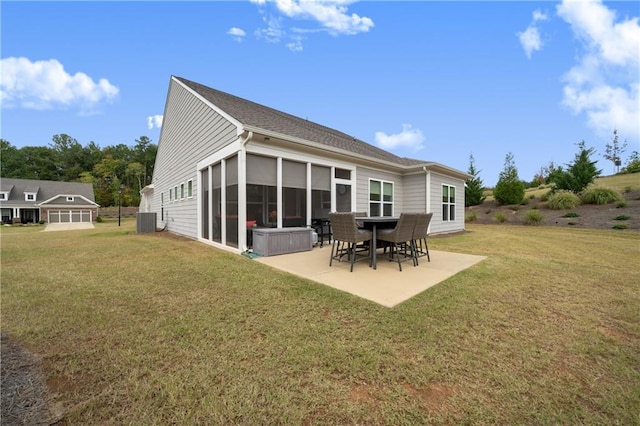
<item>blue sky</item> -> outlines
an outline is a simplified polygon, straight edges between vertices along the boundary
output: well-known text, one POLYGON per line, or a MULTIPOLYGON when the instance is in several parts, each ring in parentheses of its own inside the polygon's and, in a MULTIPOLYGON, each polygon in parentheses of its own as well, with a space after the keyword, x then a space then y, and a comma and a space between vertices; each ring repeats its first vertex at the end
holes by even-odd
POLYGON ((600 157, 615 128, 628 145, 624 160, 632 150, 640 150, 639 74, 640 38, 638 2, 563 1, 523 2, 445 2, 321 1, 279 0, 275 1, 191 2, 1 2, 1 137, 18 147, 50 144, 53 134, 66 133, 85 145, 92 140, 101 147, 123 143, 131 146, 139 136, 148 136, 157 144, 170 76, 176 75, 331 127, 403 156, 442 163, 466 171, 472 154, 486 186, 495 184, 507 153, 512 151, 521 179, 531 180, 536 172, 551 161, 560 165, 571 162, 581 139, 597 150, 598 165, 606 175, 613 172, 613 165, 600 157))

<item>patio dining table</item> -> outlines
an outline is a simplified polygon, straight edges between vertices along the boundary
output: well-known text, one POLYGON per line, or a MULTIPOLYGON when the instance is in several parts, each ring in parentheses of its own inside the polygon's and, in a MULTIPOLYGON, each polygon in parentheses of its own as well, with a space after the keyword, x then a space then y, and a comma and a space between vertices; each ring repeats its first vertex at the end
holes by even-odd
POLYGON ((391 228, 395 227, 398 221, 399 217, 379 216, 372 216, 370 217, 358 217, 357 221, 362 223, 364 228, 372 230, 372 258, 371 262, 373 269, 377 269, 377 237, 376 235, 378 227, 383 228, 391 228))

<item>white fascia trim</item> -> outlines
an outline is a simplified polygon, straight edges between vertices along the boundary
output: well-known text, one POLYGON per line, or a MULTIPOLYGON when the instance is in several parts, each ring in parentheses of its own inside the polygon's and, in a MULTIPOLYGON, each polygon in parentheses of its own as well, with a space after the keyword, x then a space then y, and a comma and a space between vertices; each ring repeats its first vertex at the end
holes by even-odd
POLYGON ((240 137, 238 140, 222 148, 211 155, 202 160, 197 163, 197 171, 201 170, 207 167, 211 164, 217 163, 221 160, 229 157, 240 151, 242 148, 240 137))
POLYGON ((180 81, 173 75, 171 80, 178 84, 212 109, 234 125, 236 127, 236 131, 237 135, 243 134, 243 127, 241 123, 221 109, 206 99, 201 95, 180 81))
MULTIPOLYGON (((77 197, 83 200, 87 203, 96 207, 100 205, 92 201, 81 195, 75 194, 59 194, 49 199, 35 205, 42 207, 51 207, 49 206, 44 206, 44 204, 46 204, 57 198, 62 197, 77 197)), ((68 205, 64 207, 69 207, 68 205)))

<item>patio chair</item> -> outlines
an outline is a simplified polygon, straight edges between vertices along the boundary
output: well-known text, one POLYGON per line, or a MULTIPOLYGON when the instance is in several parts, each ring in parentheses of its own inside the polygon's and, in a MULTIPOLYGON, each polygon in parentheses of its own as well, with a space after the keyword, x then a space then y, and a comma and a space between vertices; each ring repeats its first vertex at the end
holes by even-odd
MULTIPOLYGON (((330 262, 331 267, 333 260, 341 261, 342 257, 346 255, 350 263, 350 271, 353 272, 353 266, 356 261, 357 252, 356 247, 359 243, 371 240, 373 236, 371 231, 358 228, 356 223, 355 214, 352 212, 338 212, 329 214, 333 233, 333 241, 330 262)), ((368 255, 362 259, 370 257, 368 252, 368 255)))
POLYGON ((411 260, 416 267, 415 251, 412 243, 414 230, 418 215, 415 213, 401 213, 396 226, 392 229, 381 229, 377 230, 377 240, 387 243, 391 246, 389 256, 392 261, 394 254, 398 263, 400 272, 402 268, 401 262, 411 260))
POLYGON ((419 257, 427 256, 428 262, 430 262, 430 258, 427 239, 428 237, 428 228, 433 215, 433 213, 419 213, 414 230, 413 239, 413 243, 416 259, 416 264, 418 264, 419 257))

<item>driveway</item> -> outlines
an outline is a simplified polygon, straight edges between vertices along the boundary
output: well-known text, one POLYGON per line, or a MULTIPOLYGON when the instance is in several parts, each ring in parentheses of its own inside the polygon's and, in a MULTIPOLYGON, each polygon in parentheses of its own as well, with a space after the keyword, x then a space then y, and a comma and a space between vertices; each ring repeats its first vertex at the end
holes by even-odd
POLYGON ((72 223, 59 223, 47 224, 43 232, 52 231, 66 231, 73 230, 90 229, 94 229, 93 223, 87 222, 76 222, 72 223))

